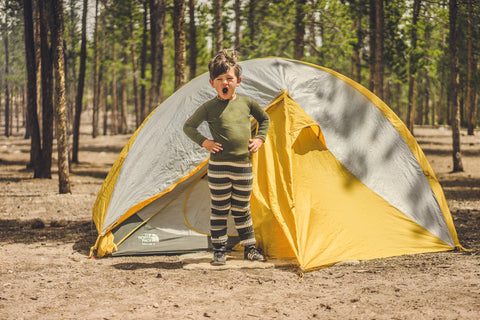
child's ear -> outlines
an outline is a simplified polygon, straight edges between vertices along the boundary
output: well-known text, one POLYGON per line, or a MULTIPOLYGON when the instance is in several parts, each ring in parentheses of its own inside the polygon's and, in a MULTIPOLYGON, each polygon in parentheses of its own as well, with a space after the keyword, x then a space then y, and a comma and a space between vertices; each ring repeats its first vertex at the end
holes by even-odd
POLYGON ((241 77, 238 77, 237 82, 237 86, 241 83, 242 79, 241 77))
POLYGON ((209 79, 209 82, 213 88, 213 80, 211 79, 209 79))

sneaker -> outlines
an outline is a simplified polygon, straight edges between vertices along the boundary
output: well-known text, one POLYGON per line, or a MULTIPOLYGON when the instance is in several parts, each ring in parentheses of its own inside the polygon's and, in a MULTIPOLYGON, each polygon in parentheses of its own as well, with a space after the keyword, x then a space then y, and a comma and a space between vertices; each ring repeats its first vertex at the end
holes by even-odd
POLYGON ((211 265, 216 265, 218 266, 227 264, 226 263, 226 252, 224 251, 214 251, 214 253, 212 261, 211 262, 210 261, 211 265))
POLYGON ((267 260, 266 259, 265 256, 261 253, 260 249, 259 249, 254 246, 249 246, 251 247, 246 247, 244 250, 244 259, 246 260, 255 261, 259 261, 263 262, 267 260))

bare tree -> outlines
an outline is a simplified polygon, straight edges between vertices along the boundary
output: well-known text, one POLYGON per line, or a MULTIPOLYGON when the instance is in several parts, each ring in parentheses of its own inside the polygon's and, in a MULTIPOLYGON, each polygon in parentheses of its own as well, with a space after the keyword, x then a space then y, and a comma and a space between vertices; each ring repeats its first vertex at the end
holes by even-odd
MULTIPOLYGON (((442 67, 440 70, 440 79, 439 84, 440 88, 439 93, 438 102, 437 104, 439 107, 437 111, 437 122, 440 124, 444 124, 447 118, 449 121, 448 110, 448 102, 446 103, 444 102, 446 87, 446 83, 449 83, 446 79, 447 76, 445 68, 442 67)), ((442 36, 441 43, 441 47, 443 48, 447 47, 446 40, 446 29, 442 23, 441 31, 442 36)))
POLYGON ((174 0, 174 10, 173 17, 174 31, 175 53, 175 91, 185 84, 186 80, 186 54, 185 31, 184 25, 185 9, 185 0, 174 0))
POLYGON ((99 112, 99 50, 98 41, 99 37, 98 33, 99 23, 99 0, 95 0, 95 11, 94 34, 94 63, 93 70, 93 101, 92 105, 93 110, 92 127, 92 137, 94 138, 98 136, 99 112))
POLYGON ((77 43, 76 30, 78 26, 76 22, 76 0, 69 0, 69 20, 66 26, 70 35, 70 40, 68 50, 66 50, 66 63, 65 61, 66 69, 66 94, 68 114, 68 122, 73 124, 74 114, 75 85, 77 76, 76 73, 76 49, 77 43))
POLYGON ((369 0, 369 58, 369 87, 370 91, 374 92, 375 86, 375 57, 376 49, 375 51, 376 43, 376 0, 369 0))
POLYGON ((146 87, 145 83, 146 79, 147 52, 148 36, 148 4, 146 0, 143 0, 143 19, 142 42, 142 46, 140 58, 140 79, 141 77, 140 86, 140 110, 142 123, 145 118, 146 118, 147 114, 146 103, 147 99, 146 94, 146 87))
POLYGON ((197 48, 195 16, 195 0, 189 0, 189 80, 193 79, 196 75, 197 62, 197 48))
POLYGON ((457 15, 458 9, 457 0, 449 0, 449 20, 450 36, 449 40, 450 62, 450 84, 449 105, 451 106, 452 114, 452 121, 451 125, 452 129, 453 161, 453 172, 459 172, 463 171, 462 157, 460 147, 460 111, 458 103, 458 67, 457 44, 457 15))
MULTIPOLYGON (((7 24, 5 22, 5 31, 3 35, 2 35, 4 39, 5 55, 5 79, 4 83, 5 87, 5 136, 9 138, 11 132, 10 127, 10 102, 9 83, 8 79, 9 73, 9 52, 8 31, 6 30, 6 26, 7 24)), ((5 15, 6 17, 9 15, 5 15)))
POLYGON ((473 79, 476 67, 474 56, 473 39, 474 35, 474 17, 473 0, 468 0, 467 9, 468 7, 468 27, 467 50, 467 86, 466 103, 467 113, 468 135, 474 135, 474 131, 476 126, 476 116, 477 116, 475 100, 476 100, 476 95, 474 81, 473 79))
POLYGON ((384 99, 384 71, 385 67, 384 54, 384 13, 383 0, 375 0, 375 48, 374 71, 374 89, 373 91, 379 98, 384 99))
POLYGON ((254 42, 255 40, 257 31, 255 15, 256 11, 257 11, 258 1, 253 0, 249 0, 248 5, 247 18, 247 22, 249 30, 249 32, 248 36, 250 40, 249 50, 253 50, 255 46, 254 42))
POLYGON ((352 33, 355 35, 356 41, 353 45, 352 64, 352 77, 356 82, 361 83, 361 49, 363 44, 362 31, 362 12, 361 7, 363 7, 363 3, 358 0, 350 1, 350 11, 352 15, 352 21, 353 19, 352 28, 352 33))
POLYGON ((241 53, 241 38, 242 40, 241 25, 242 12, 241 5, 241 0, 235 0, 234 6, 235 16, 235 49, 240 55, 241 53))
POLYGON ((214 14, 214 39, 216 53, 223 49, 223 0, 214 0, 213 2, 214 14))
MULTIPOLYGON (((102 30, 100 33, 102 44, 100 48, 100 60, 101 62, 99 68, 99 108, 102 112, 103 116, 102 127, 103 131, 103 135, 107 135, 108 125, 107 100, 105 79, 106 63, 105 64, 106 56, 106 47, 107 43, 106 38, 106 23, 105 12, 103 12, 101 16, 101 21, 102 30)), ((104 9, 106 6, 106 1, 102 0, 102 5, 104 9)))
MULTIPOLYGON (((40 114, 42 106, 42 87, 41 80, 42 82, 41 75, 41 51, 40 46, 41 48, 40 29, 40 2, 36 0, 33 4, 34 10, 34 31, 35 53, 36 64, 37 96, 37 107, 40 114)), ((41 128, 41 122, 40 124, 40 130, 41 128)), ((41 140, 41 135, 40 138, 41 140)), ((41 144, 40 147, 41 149, 41 144)))
POLYGON ((80 124, 82 108, 86 66, 86 58, 87 54, 86 47, 87 44, 86 29, 88 6, 88 0, 83 0, 82 27, 82 38, 80 56, 80 61, 79 74, 76 94, 75 105, 75 114, 73 130, 72 163, 78 163, 79 140, 80 132, 80 124))
POLYGON ((421 0, 414 0, 413 7, 413 11, 411 37, 411 47, 409 59, 409 81, 408 100, 408 104, 407 127, 413 135, 414 130, 415 108, 415 87, 416 83, 417 63, 416 51, 417 43, 417 24, 420 11, 421 4, 421 0))
POLYGON ((122 45, 122 54, 121 58, 122 64, 120 76, 120 116, 119 131, 121 134, 125 134, 128 132, 127 109, 127 65, 128 57, 126 47, 126 45, 122 45))
POLYGON ((425 79, 424 83, 425 87, 424 94, 424 115, 422 124, 429 124, 430 112, 430 74, 427 68, 425 71, 425 79))
POLYGON ((150 96, 150 111, 154 109, 162 100, 161 87, 163 76, 164 43, 165 22, 166 10, 166 0, 150 0, 150 18, 151 26, 150 30, 151 38, 151 61, 152 84, 150 96))
POLYGON ((31 142, 31 164, 34 170, 34 178, 38 178, 40 170, 41 151, 40 132, 37 110, 37 71, 35 54, 36 54, 34 38, 34 30, 33 7, 32 0, 24 0, 23 15, 24 13, 24 35, 26 60, 27 82, 27 121, 29 130, 29 134, 31 142))
POLYGON ((63 43, 63 0, 53 0, 52 3, 53 10, 52 39, 53 55, 55 75, 55 89, 56 131, 58 158, 59 194, 71 193, 71 189, 69 179, 69 149, 68 142, 67 119, 66 109, 65 88, 64 56, 63 43))
POLYGON ((53 126, 54 118, 53 95, 53 64, 51 43, 49 35, 51 31, 50 29, 52 16, 51 15, 51 2, 45 0, 39 1, 40 19, 40 38, 41 42, 40 46, 41 54, 41 77, 42 99, 42 143, 41 152, 42 156, 40 178, 51 178, 52 151, 53 149, 53 126))
POLYGON ((118 132, 119 127, 118 124, 118 117, 117 113, 118 109, 117 88, 116 63, 116 45, 114 41, 112 44, 112 79, 111 83, 112 89, 112 102, 111 125, 111 134, 115 136, 118 132))
POLYGON ((135 28, 134 24, 135 24, 133 13, 133 5, 132 0, 128 1, 129 13, 129 20, 130 38, 131 36, 130 43, 130 52, 132 64, 132 72, 134 107, 135 113, 136 129, 140 126, 142 122, 142 117, 139 103, 138 84, 137 61, 136 51, 135 34, 135 28))
POLYGON ((306 14, 306 0, 295 0, 295 8, 296 12, 295 19, 295 27, 294 50, 294 59, 302 60, 304 56, 305 38, 305 21, 304 21, 306 14))

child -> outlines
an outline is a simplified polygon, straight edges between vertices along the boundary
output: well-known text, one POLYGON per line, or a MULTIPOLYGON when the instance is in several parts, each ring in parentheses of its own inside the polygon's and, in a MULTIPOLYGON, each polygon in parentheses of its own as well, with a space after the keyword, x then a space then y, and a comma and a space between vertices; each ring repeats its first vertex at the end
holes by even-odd
POLYGON ((253 261, 265 261, 265 258, 255 246, 256 242, 250 212, 249 204, 253 182, 251 155, 259 150, 265 141, 270 121, 265 111, 251 98, 237 95, 235 91, 241 81, 241 67, 237 64, 235 55, 230 55, 227 50, 222 50, 209 62, 210 83, 217 93, 216 97, 200 106, 190 118, 184 123, 184 131, 189 138, 210 152, 210 158, 208 168, 208 180, 211 196, 211 212, 210 223, 212 244, 215 251, 211 265, 224 265, 226 261, 227 227, 227 218, 230 211, 234 219, 236 228, 240 238, 240 243, 244 248, 244 258, 253 261), (213 139, 208 139, 199 132, 197 128, 203 121, 207 121, 213 139), (250 114, 258 121, 258 131, 255 138, 251 138, 251 129, 250 114))

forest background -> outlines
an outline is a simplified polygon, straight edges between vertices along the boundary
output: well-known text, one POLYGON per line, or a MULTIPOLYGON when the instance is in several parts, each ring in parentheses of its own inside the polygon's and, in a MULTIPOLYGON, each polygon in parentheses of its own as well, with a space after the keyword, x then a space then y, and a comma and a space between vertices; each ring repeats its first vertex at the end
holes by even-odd
POLYGON ((56 138, 60 193, 70 193, 69 164, 79 162, 80 120, 88 119, 92 137, 130 133, 137 129, 151 111, 189 80, 207 71, 208 60, 219 50, 225 48, 238 50, 241 60, 277 56, 301 60, 330 68, 351 78, 369 89, 386 102, 414 134, 414 124, 451 125, 453 171, 463 171, 460 144, 460 127, 466 127, 469 135, 473 135, 479 119, 477 94, 480 81, 478 67, 479 19, 480 3, 476 0, 304 0, 250 1, 230 0, 199 1, 191 0, 23 0, 0 0, 0 85, 0 124, 5 136, 24 134, 31 142, 31 159, 29 165, 34 170, 34 178, 51 178, 53 142, 56 138))

